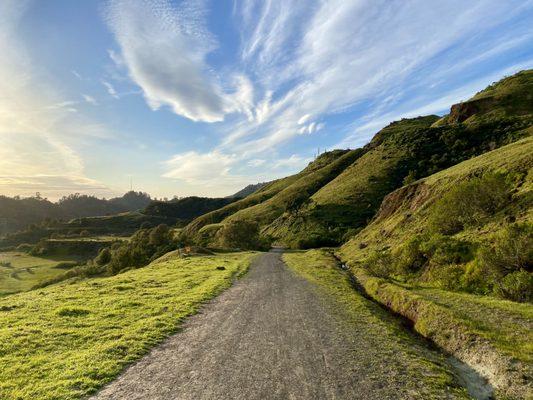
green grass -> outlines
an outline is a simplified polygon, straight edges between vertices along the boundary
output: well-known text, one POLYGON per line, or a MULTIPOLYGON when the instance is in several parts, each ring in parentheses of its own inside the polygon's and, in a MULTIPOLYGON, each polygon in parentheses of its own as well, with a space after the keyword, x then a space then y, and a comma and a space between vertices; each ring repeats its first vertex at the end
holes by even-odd
POLYGON ((117 376, 125 366, 144 355, 152 347, 177 330, 185 317, 194 313, 201 304, 229 286, 235 276, 245 272, 254 254, 250 252, 167 260, 108 278, 97 278, 71 284, 67 283, 9 296, 0 300, 0 399, 78 399, 94 391, 117 376), (216 270, 219 265, 225 266, 226 270, 216 270))
POLYGON ((533 363, 533 304, 520 304, 510 301, 498 299, 493 297, 453 292, 430 288, 413 288, 412 292, 443 307, 450 309, 462 320, 466 322, 476 334, 487 339, 498 349, 519 360, 529 363, 533 363))
POLYGON ((0 265, 0 296, 23 291, 29 290, 35 285, 46 280, 54 278, 64 273, 65 269, 56 267, 65 262, 77 261, 75 257, 48 258, 31 256, 23 252, 10 251, 8 252, 0 252, 0 263, 9 263, 11 266, 0 265))
POLYGON ((460 359, 484 375, 497 390, 498 398, 521 399, 531 394, 528 380, 532 373, 531 318, 533 314, 533 306, 526 304, 519 304, 487 297, 456 293, 432 289, 412 289, 407 285, 399 285, 381 278, 371 276, 361 268, 353 268, 352 273, 368 295, 394 312, 405 317, 413 322, 413 327, 418 333, 431 340, 441 348, 460 359))
MULTIPOLYGON (((292 207, 297 208, 313 194, 333 179, 362 155, 362 151, 351 150, 353 151, 338 151, 335 157, 331 156, 329 162, 317 166, 271 198, 257 205, 241 210, 227 218, 226 220, 252 220, 257 222, 262 226, 268 225, 285 212, 292 207)), ((317 161, 323 161, 320 157, 317 161)))
POLYGON ((464 389, 458 387, 452 375, 443 367, 444 359, 439 353, 431 352, 424 348, 416 338, 400 325, 399 320, 386 312, 379 306, 363 297, 352 287, 347 274, 341 271, 337 266, 337 261, 330 254, 323 250, 313 250, 305 252, 295 252, 285 253, 283 257, 289 268, 316 285, 317 289, 335 301, 336 307, 342 315, 344 320, 356 329, 363 332, 365 339, 373 342, 373 346, 383 355, 388 354, 393 354, 392 360, 380 360, 380 362, 391 362, 397 364, 393 367, 405 374, 402 383, 414 391, 420 390, 421 385, 428 392, 416 394, 419 398, 430 399, 437 395, 448 392, 460 398, 468 398, 464 389))
POLYGON ((461 232, 455 237, 477 243, 487 241, 490 235, 500 228, 504 218, 513 214, 517 221, 531 220, 531 195, 533 187, 533 177, 531 173, 533 165, 533 137, 529 137, 458 164, 398 190, 386 197, 376 218, 359 233, 340 248, 339 253, 342 259, 353 265, 360 263, 374 250, 387 247, 392 250, 398 249, 408 238, 427 230, 428 218, 437 199, 461 182, 467 180, 470 176, 488 171, 502 171, 525 175, 524 182, 515 194, 513 203, 507 208, 479 227, 472 227, 461 232))

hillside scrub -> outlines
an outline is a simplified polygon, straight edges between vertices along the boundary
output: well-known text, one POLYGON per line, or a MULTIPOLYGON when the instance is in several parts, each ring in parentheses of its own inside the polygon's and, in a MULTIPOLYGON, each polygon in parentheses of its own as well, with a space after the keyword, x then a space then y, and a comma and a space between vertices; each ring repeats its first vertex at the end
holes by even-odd
POLYGON ((173 258, 115 276, 104 278, 95 278, 72 284, 66 283, 0 298, 0 398, 44 400, 84 398, 115 378, 129 364, 143 356, 153 347, 178 330, 184 318, 196 312, 201 304, 231 285, 234 278, 246 271, 254 254, 249 252, 186 258, 173 258), (224 270, 216 269, 222 265, 224 270))
POLYGON ((494 293, 501 297, 516 301, 533 301, 533 224, 528 223, 510 225, 496 234, 494 243, 483 246, 478 253, 479 263, 490 272, 494 282, 494 293))
POLYGON ((430 229, 436 232, 446 234, 454 234, 459 232, 467 226, 474 226, 483 222, 483 220, 491 216, 508 204, 511 198, 511 191, 512 187, 506 174, 505 173, 487 173, 480 177, 475 177, 461 183, 454 187, 437 201, 429 218, 429 223, 430 229))
POLYGON ((375 219, 366 227, 355 235, 339 252, 340 257, 354 268, 364 267, 369 274, 395 282, 494 296, 520 302, 531 302, 532 288, 531 251, 532 247, 531 208, 533 183, 531 174, 533 163, 532 153, 533 139, 527 138, 472 159, 399 189, 386 197, 375 219))

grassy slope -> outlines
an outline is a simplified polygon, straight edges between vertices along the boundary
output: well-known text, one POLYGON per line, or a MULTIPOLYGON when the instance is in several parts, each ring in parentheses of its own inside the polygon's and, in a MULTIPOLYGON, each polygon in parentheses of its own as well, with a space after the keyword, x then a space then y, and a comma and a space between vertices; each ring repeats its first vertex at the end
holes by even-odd
MULTIPOLYGON (((373 141, 372 145, 365 149, 365 153, 344 171, 310 197, 311 203, 303 207, 298 212, 283 216, 280 220, 276 221, 268 231, 271 235, 292 247, 300 247, 299 240, 307 241, 311 236, 323 239, 329 236, 328 230, 363 223, 372 216, 375 209, 379 204, 384 195, 394 189, 396 180, 400 179, 394 170, 398 163, 405 155, 404 151, 394 147, 382 145, 382 138, 408 131, 416 132, 420 128, 428 127, 438 118, 426 117, 421 119, 403 120, 392 124, 380 132, 373 141)), ((304 243, 304 247, 327 244, 333 244, 326 239, 325 243, 304 243)))
MULTIPOLYGON (((321 159, 316 161, 322 161, 323 165, 314 169, 309 169, 309 172, 271 198, 266 201, 256 205, 239 211, 226 219, 228 220, 235 220, 244 219, 255 220, 262 226, 266 225, 272 222, 284 212, 291 205, 306 201, 311 195, 333 179, 346 168, 362 155, 362 151, 358 150, 339 152, 340 156, 333 154, 327 162, 321 159)), ((324 154, 320 156, 325 159, 328 154, 324 154)))
POLYGON ((372 250, 387 247, 393 250, 402 245, 407 236, 426 231, 427 216, 431 211, 431 207, 437 199, 455 185, 473 175, 486 171, 513 171, 527 176, 524 183, 515 195, 515 200, 511 206, 496 215, 482 227, 466 229, 456 236, 467 239, 478 243, 486 240, 503 221, 506 216, 512 213, 518 221, 531 219, 531 206, 530 201, 533 188, 533 177, 530 172, 533 167, 533 136, 519 141, 463 162, 391 193, 384 201, 374 221, 366 227, 342 247, 339 253, 343 259, 353 265, 365 259, 372 250))
MULTIPOLYGON (((416 393, 417 398, 431 399, 436 394, 440 395, 447 392, 459 398, 468 398, 462 389, 457 387, 451 374, 443 368, 444 358, 436 354, 426 351, 414 337, 406 332, 396 319, 389 315, 380 307, 363 297, 352 287, 347 275, 336 266, 337 262, 331 255, 321 250, 313 250, 305 252, 286 253, 283 258, 289 267, 297 273, 315 284, 330 297, 334 299, 345 319, 364 332, 365 337, 372 341, 382 354, 394 354, 393 361, 385 361, 395 363, 391 368, 403 371, 402 382, 412 396, 416 393), (423 393, 419 392, 421 386, 426 388, 427 392, 423 393)), ((386 362, 380 358, 370 361, 375 363, 386 362)))
POLYGON ((272 236, 290 247, 313 247, 342 243, 345 234, 351 234, 365 225, 373 216, 385 195, 402 185, 403 178, 413 171, 415 177, 419 178, 449 167, 471 157, 512 141, 527 134, 524 130, 533 125, 532 93, 533 87, 533 71, 525 71, 495 84, 473 98, 489 96, 491 100, 471 109, 461 110, 471 116, 459 124, 437 123, 435 116, 406 119, 393 123, 380 131, 364 149, 366 153, 359 158, 346 170, 311 196, 310 201, 295 212, 286 213, 265 230, 272 236))
POLYGON ((238 211, 255 205, 267 200, 282 190, 296 180, 302 173, 274 181, 252 194, 243 199, 217 210, 208 213, 199 217, 194 220, 184 228, 183 232, 192 238, 205 226, 218 223, 238 211))
POLYGON ((288 188, 295 183, 299 189, 307 189, 305 183, 307 182, 307 187, 312 187, 312 182, 307 181, 305 177, 318 177, 315 179, 324 179, 321 174, 320 170, 324 168, 330 170, 335 168, 328 165, 339 159, 347 160, 352 156, 341 150, 327 153, 320 156, 300 173, 281 179, 274 181, 257 191, 243 199, 197 218, 184 228, 183 232, 190 237, 195 237, 202 228, 217 224, 241 211, 246 214, 245 209, 252 208, 266 202, 268 202, 266 207, 262 206, 258 208, 267 219, 270 212, 279 213, 277 202, 281 208, 285 205, 273 199, 279 194, 282 198, 287 199, 287 192, 293 195, 296 193, 288 188))
POLYGON ((411 290, 386 280, 368 275, 362 268, 352 268, 352 272, 367 294, 393 311, 411 320, 416 331, 431 340, 443 349, 469 365, 488 380, 497 390, 498 398, 515 399, 529 398, 533 392, 531 387, 532 365, 531 361, 532 349, 531 319, 533 315, 532 305, 521 304, 479 296, 426 289, 411 290))
POLYGON ((474 367, 491 379, 500 390, 512 398, 521 398, 528 390, 522 376, 532 374, 530 366, 533 361, 533 323, 533 306, 529 304, 519 304, 490 297, 397 283, 370 276, 359 266, 373 251, 386 248, 393 252, 401 248, 406 239, 427 230, 427 216, 436 200, 459 182, 488 170, 513 172, 526 177, 523 183, 514 195, 514 200, 509 206, 494 216, 482 226, 469 228, 457 234, 457 238, 476 243, 485 243, 504 223, 505 218, 511 215, 518 221, 531 220, 533 179, 533 137, 529 137, 464 162, 395 191, 386 197, 374 221, 342 247, 337 254, 346 261, 360 282, 372 297, 413 321, 416 330, 474 367))
POLYGON ((221 255, 168 260, 112 277, 92 279, 74 284, 66 283, 25 293, 17 294, 0 299, 0 399, 76 399, 94 391, 111 380, 128 364, 144 355, 149 349, 177 330, 183 318, 195 312, 202 303, 230 285, 233 276, 245 272, 254 253, 236 253, 221 255), (227 268, 221 272, 215 268, 222 264, 227 268))
POLYGON ((12 266, 0 266, 0 296, 12 293, 29 290, 35 285, 45 280, 54 278, 64 273, 64 269, 56 267, 60 264, 67 261, 78 261, 71 257, 52 258, 34 257, 22 252, 12 251, 8 252, 0 252, 0 263, 9 262, 12 266))

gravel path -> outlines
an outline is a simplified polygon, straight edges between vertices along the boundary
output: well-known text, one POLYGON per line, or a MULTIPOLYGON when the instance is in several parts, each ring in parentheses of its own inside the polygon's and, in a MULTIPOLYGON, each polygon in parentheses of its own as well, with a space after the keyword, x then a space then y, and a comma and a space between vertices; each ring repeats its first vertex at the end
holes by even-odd
MULTIPOLYGON (((368 331, 342 322, 342 317, 335 312, 335 305, 319 293, 312 284, 290 272, 282 261, 280 253, 270 252, 256 259, 247 275, 217 298, 203 308, 202 312, 189 319, 182 330, 125 371, 119 378, 100 391, 93 399, 180 399, 247 399, 395 399, 424 398, 423 381, 403 383, 412 376, 403 375, 401 360, 412 356, 403 350, 381 349, 376 338, 368 337, 368 331)), ((450 394, 442 393, 442 398, 451 398, 450 394)))

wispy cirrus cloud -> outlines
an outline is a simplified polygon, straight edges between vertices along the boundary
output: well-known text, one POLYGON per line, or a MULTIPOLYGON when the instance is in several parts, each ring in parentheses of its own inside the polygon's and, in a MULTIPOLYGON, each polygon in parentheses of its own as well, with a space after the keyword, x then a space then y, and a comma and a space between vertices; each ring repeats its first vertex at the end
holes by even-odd
POLYGON ((225 83, 230 86, 229 92, 224 90, 222 84, 212 72, 205 59, 208 53, 217 48, 216 40, 205 27, 205 1, 184 1, 179 8, 174 8, 168 0, 133 1, 115 0, 108 3, 107 20, 121 51, 119 56, 112 51, 112 58, 127 68, 130 77, 142 90, 148 105, 155 110, 167 105, 175 113, 195 121, 215 122, 222 121, 226 114, 236 112, 249 113, 253 89, 244 75, 235 75, 225 83))
POLYGON ((208 27, 208 15, 214 3, 184 1, 176 3, 163 0, 126 1, 112 0, 108 10, 108 21, 121 51, 113 56, 128 72, 132 80, 141 87, 148 104, 154 109, 166 106, 182 117, 205 123, 219 122, 220 141, 209 149, 178 154, 167 163, 165 177, 186 180, 213 170, 213 160, 217 159, 217 180, 231 182, 243 166, 276 169, 280 149, 291 140, 312 140, 317 133, 328 134, 336 125, 328 121, 344 116, 352 118, 345 126, 345 137, 336 143, 345 146, 362 145, 378 129, 395 118, 442 109, 469 91, 489 83, 496 71, 532 66, 533 59, 526 59, 520 64, 505 64, 500 58, 532 40, 531 28, 519 17, 533 13, 533 1, 511 0, 436 1, 342 0, 319 1, 245 0, 234 4, 233 23, 240 34, 239 52, 232 58, 227 56, 223 63, 213 63, 208 56, 221 46, 220 40, 208 27))

